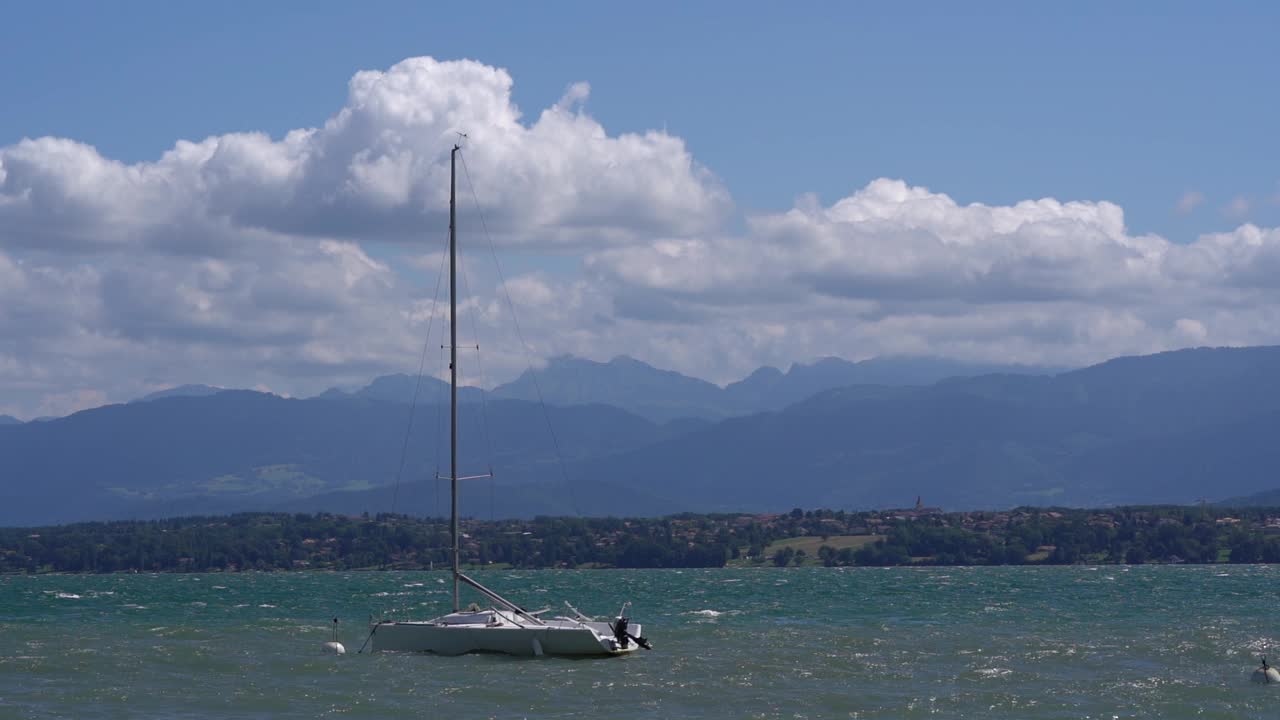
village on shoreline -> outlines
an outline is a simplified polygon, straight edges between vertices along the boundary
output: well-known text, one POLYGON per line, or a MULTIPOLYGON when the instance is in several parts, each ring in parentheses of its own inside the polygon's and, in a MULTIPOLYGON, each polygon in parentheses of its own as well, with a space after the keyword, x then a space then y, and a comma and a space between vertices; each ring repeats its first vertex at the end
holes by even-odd
MULTIPOLYGON (((914 508, 859 512, 795 509, 786 513, 683 514, 661 518, 603 518, 541 517, 528 520, 463 520, 462 563, 473 568, 639 568, 839 566, 1203 563, 1280 563, 1280 509, 1203 506, 1136 506, 1104 509, 1020 508, 1002 511, 946 512, 917 503, 914 508)), ((37 528, 0 528, 0 573, 206 572, 444 568, 448 565, 448 522, 442 519, 383 514, 354 516, 324 514, 245 513, 227 516, 85 523, 37 528)))

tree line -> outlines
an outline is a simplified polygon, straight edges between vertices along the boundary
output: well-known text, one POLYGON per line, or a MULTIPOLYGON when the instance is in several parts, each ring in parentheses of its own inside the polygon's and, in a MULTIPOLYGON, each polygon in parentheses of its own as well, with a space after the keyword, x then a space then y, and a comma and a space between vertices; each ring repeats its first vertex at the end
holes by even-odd
MULTIPOLYGON (((658 518, 585 518, 541 517, 530 520, 462 521, 461 562, 466 565, 524 568, 577 567, 669 568, 738 565, 990 565, 1003 564, 1280 562, 1280 509, 1227 510, 1183 507, 1129 507, 1101 510, 1027 508, 985 513, 856 512, 796 509, 783 515, 689 514, 658 518), (770 545, 792 537, 865 536, 858 548, 823 543, 813 555, 787 546, 772 551, 770 545)), ((449 526, 445 520, 386 514, 354 517, 329 514, 244 513, 228 516, 208 516, 139 521, 97 522, 35 528, 0 528, 0 572, 196 572, 256 570, 413 568, 447 567, 450 562, 449 526)))
POLYGON ((1178 507, 1125 507, 1106 510, 1026 510, 994 514, 935 515, 890 523, 883 538, 857 549, 820 546, 817 559, 825 566, 1061 564, 1230 563, 1280 563, 1280 511, 1265 508, 1231 511, 1178 507))
MULTIPOLYGON (((0 572, 196 572, 256 570, 406 568, 448 567, 451 560, 448 522, 388 514, 354 517, 326 514, 243 513, 222 517, 194 517, 141 521, 94 522, 35 528, 0 528, 0 572)), ((733 533, 723 531, 712 520, 585 518, 537 518, 530 521, 462 522, 461 561, 465 565, 528 568, 597 566, 628 567, 720 567, 732 556, 733 533)))

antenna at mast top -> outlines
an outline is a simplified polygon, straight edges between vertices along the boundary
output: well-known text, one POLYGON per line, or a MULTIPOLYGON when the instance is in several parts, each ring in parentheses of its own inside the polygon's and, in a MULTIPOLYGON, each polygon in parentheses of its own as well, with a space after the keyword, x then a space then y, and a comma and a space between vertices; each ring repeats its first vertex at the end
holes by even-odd
POLYGON ((458 140, 455 144, 455 149, 460 149, 461 145, 464 140, 468 138, 468 134, 460 131, 455 131, 456 135, 458 136, 458 140))

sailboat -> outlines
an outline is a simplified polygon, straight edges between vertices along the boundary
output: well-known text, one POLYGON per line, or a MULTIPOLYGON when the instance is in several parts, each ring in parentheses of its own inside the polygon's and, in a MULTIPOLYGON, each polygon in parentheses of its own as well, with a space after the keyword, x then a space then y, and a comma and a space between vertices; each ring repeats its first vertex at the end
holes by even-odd
POLYGON ((458 482, 489 475, 458 476, 457 327, 456 261, 457 257, 456 185, 456 165, 460 146, 455 144, 450 155, 449 254, 450 297, 450 464, 451 514, 450 524, 453 594, 453 612, 428 620, 386 620, 370 623, 373 651, 411 651, 450 655, 485 652, 524 656, 612 656, 628 654, 641 647, 648 649, 652 646, 641 634, 642 628, 639 624, 632 625, 626 614, 631 603, 624 603, 619 613, 610 620, 597 620, 581 613, 566 601, 567 615, 544 617, 551 610, 528 611, 461 572, 459 562, 458 482), (487 607, 474 602, 463 610, 460 604, 460 585, 469 586, 483 597, 487 607))

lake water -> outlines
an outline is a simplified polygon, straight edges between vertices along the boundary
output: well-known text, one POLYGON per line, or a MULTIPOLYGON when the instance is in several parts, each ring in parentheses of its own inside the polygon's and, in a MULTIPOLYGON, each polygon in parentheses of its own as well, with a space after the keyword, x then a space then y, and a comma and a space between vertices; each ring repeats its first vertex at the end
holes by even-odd
POLYGON ((496 571, 477 573, 480 581, 530 607, 558 606, 567 599, 589 614, 613 614, 625 598, 656 649, 621 658, 583 660, 355 653, 366 638, 368 615, 425 618, 444 610, 450 595, 444 572, 400 572, 0 577, 0 717, 5 718, 1101 718, 1280 718, 1280 686, 1254 685, 1248 677, 1264 652, 1280 662, 1277 594, 1280 566, 1111 566, 1107 567, 882 569, 877 568, 605 571, 496 571), (321 655, 335 614, 348 656, 321 655))

